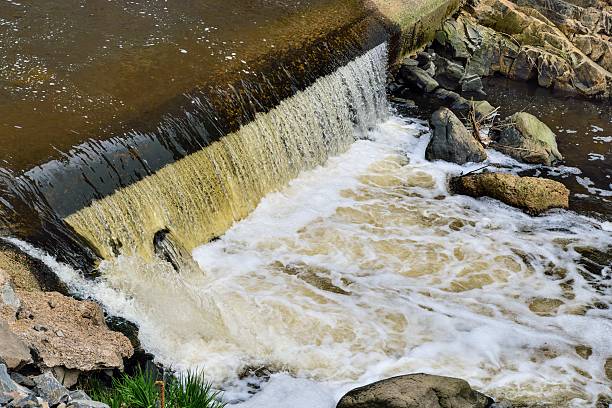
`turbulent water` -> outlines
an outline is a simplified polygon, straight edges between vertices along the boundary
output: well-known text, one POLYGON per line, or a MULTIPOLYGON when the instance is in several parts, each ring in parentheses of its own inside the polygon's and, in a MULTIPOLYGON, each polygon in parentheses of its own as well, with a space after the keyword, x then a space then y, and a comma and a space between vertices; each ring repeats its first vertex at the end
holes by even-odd
MULTIPOLYGON (((324 151, 335 156, 326 160, 319 155, 284 188, 267 194, 250 215, 237 223, 218 239, 197 247, 178 273, 165 260, 145 261, 134 252, 109 259, 100 266, 101 278, 88 282, 77 272, 23 243, 14 241, 31 254, 44 259, 75 291, 100 301, 109 311, 138 323, 142 345, 161 362, 177 369, 202 368, 234 405, 244 408, 332 408, 344 392, 356 386, 393 375, 420 372, 466 378, 474 388, 498 398, 563 407, 591 407, 599 395, 610 392, 603 366, 612 349, 610 267, 592 275, 580 262, 585 247, 605 252, 612 250, 612 224, 560 210, 535 218, 495 201, 450 195, 446 178, 481 167, 428 162, 423 158, 430 132, 423 122, 388 114, 388 107, 370 98, 360 98, 369 117, 357 127, 350 126, 350 146, 324 151)), ((321 104, 327 109, 315 111, 319 122, 350 117, 350 108, 321 104)), ((354 70, 356 89, 377 94, 381 89, 366 89, 365 83, 383 88, 381 81, 363 81, 363 71, 354 70)), ((320 151, 329 140, 324 137, 293 142, 302 149, 320 151)), ((521 171, 525 166, 490 150, 490 161, 521 171)), ((286 159, 283 153, 273 149, 268 164, 273 168, 286 159)), ((191 218, 190 230, 206 228, 200 215, 191 218)), ((283 138, 302 138, 298 123, 283 138)), ((334 90, 346 95, 346 74, 334 90)), ((309 106, 294 106, 309 119, 309 106)))

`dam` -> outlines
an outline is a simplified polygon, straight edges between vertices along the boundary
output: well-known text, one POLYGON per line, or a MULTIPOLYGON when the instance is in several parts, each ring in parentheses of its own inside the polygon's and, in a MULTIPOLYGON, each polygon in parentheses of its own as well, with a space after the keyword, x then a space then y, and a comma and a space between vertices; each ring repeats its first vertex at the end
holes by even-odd
MULTIPOLYGON (((432 129, 426 121, 399 113, 387 98, 388 79, 400 60, 427 44, 460 3, 453 0, 293 0, 144 2, 10 1, 0 7, 2 34, 0 114, 0 230, 2 241, 52 270, 74 298, 97 301, 108 316, 118 316, 136 325, 139 344, 161 366, 180 372, 200 369, 229 406, 240 408, 331 408, 352 388, 397 375, 420 372, 464 378, 485 394, 528 406, 542 402, 555 407, 592 406, 610 387, 605 368, 611 345, 609 267, 598 275, 586 272, 581 255, 586 249, 603 253, 612 248, 610 221, 559 209, 535 218, 494 200, 455 195, 447 188, 449 176, 477 171, 480 164, 461 165, 424 159, 432 129)), ((507 156, 489 151, 492 167, 525 169, 507 156)))

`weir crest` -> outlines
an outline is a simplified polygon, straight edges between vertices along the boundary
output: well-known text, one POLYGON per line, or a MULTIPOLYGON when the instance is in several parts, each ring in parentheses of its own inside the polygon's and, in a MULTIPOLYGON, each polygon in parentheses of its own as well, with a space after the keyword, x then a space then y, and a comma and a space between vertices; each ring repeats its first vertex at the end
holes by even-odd
MULTIPOLYGON (((384 119, 388 112, 385 91, 385 78, 388 57, 386 43, 374 48, 331 74, 320 78, 306 89, 283 101, 269 112, 258 114, 252 122, 195 153, 166 166, 140 181, 119 190, 66 217, 65 221, 83 237, 106 259, 119 255, 137 255, 150 260, 155 254, 155 240, 160 234, 181 252, 187 251, 222 234, 235 222, 245 217, 255 208, 262 197, 286 184, 303 170, 321 165, 331 156, 345 151, 355 139, 355 135, 365 134, 368 127, 384 119)), ((193 103, 200 106, 204 101, 194 97, 193 103)))

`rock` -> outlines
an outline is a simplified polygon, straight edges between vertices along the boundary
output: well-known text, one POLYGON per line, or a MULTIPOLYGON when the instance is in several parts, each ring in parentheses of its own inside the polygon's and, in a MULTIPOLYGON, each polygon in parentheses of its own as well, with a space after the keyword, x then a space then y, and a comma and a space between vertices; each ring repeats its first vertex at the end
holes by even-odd
POLYGON ((24 387, 31 388, 33 388, 35 385, 32 379, 17 372, 12 372, 10 375, 13 380, 18 384, 24 387))
POLYGON ((482 80, 480 76, 476 75, 465 76, 461 81, 461 86, 462 92, 466 92, 484 94, 482 80))
POLYGON ((107 404, 90 400, 75 400, 71 402, 70 402, 68 406, 68 408, 110 408, 107 404))
POLYGON ((606 375, 607 378, 612 381, 612 357, 611 357, 607 359, 604 365, 604 371, 606 375))
POLYGON ((81 373, 79 370, 71 369, 67 369, 64 367, 59 366, 51 368, 55 377, 59 380, 61 384, 68 388, 69 388, 77 384, 79 377, 81 373))
POLYGON ((92 400, 84 391, 80 390, 75 390, 77 391, 71 391, 69 394, 69 399, 70 401, 77 400, 92 400))
POLYGON ((588 346, 583 345, 579 345, 575 347, 575 350, 578 355, 584 359, 588 359, 592 354, 592 348, 588 346))
POLYGON ((3 362, 10 369, 17 369, 28 363, 32 362, 32 360, 29 347, 16 335, 9 329, 8 324, 0 320, 0 344, 2 345, 0 348, 0 362, 3 362))
POLYGON ((69 392, 50 372, 48 372, 32 378, 35 384, 34 392, 48 402, 52 406, 68 400, 69 392))
POLYGON ((45 401, 41 398, 37 397, 34 395, 28 395, 18 399, 14 399, 8 406, 10 408, 49 408, 49 403, 45 401))
POLYGON ((392 96, 390 99, 391 102, 399 104, 409 108, 413 108, 417 106, 415 102, 413 100, 399 97, 392 96))
POLYGON ((411 66, 403 65, 400 69, 400 74, 406 83, 414 89, 423 92, 429 93, 434 91, 439 85, 437 81, 430 76, 427 72, 420 68, 415 66, 411 66))
POLYGON ((520 112, 515 114, 507 120, 502 131, 494 134, 493 139, 494 143, 492 147, 520 161, 528 163, 551 165, 564 158, 558 150, 555 134, 551 131, 549 127, 534 116, 525 112, 520 112))
POLYGON ((487 156, 486 152, 480 144, 465 127, 452 111, 446 108, 441 108, 433 114, 430 120, 432 128, 432 135, 431 140, 426 150, 426 160, 443 160, 460 164, 471 162, 480 162, 486 160, 487 156))
POLYGON ((483 173, 452 178, 451 183, 451 189, 456 193, 477 197, 487 196, 501 201, 507 204, 524 210, 530 214, 540 214, 552 208, 569 208, 569 190, 562 184, 553 180, 531 177, 520 177, 512 174, 492 173, 483 173))
POLYGON ((442 87, 451 90, 458 90, 461 81, 465 74, 465 70, 463 66, 459 64, 439 56, 435 59, 436 73, 435 78, 442 87))
MULTIPOLYGON (((36 352, 42 368, 52 369, 58 367, 65 370, 87 371, 123 368, 123 359, 133 356, 133 348, 129 340, 122 334, 109 330, 105 322, 103 313, 99 305, 90 301, 81 301, 53 292, 31 292, 17 291, 22 303, 17 320, 9 323, 9 328, 23 343, 36 352)), ((74 371, 70 374, 73 379, 74 371)))
POLYGON ((484 408, 489 406, 493 401, 488 397, 476 391, 472 390, 467 382, 460 379, 423 374, 412 374, 387 379, 355 389, 346 394, 337 404, 337 408, 450 408, 484 408))
POLYGON ((25 396, 31 393, 27 389, 23 387, 18 384, 9 376, 6 365, 0 363, 0 396, 4 396, 10 394, 12 399, 19 395, 25 396))
POLYGON ((474 109, 476 118, 478 120, 485 118, 492 114, 496 110, 488 101, 484 100, 482 101, 474 101, 470 102, 472 108, 474 109))

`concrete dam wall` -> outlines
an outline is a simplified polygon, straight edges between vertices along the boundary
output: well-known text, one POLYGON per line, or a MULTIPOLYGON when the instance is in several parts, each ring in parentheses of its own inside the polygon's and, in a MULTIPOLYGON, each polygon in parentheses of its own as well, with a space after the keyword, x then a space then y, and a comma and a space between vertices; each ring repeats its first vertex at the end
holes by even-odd
POLYGON ((302 2, 215 0, 137 5, 127 5, 99 0, 87 3, 46 1, 33 4, 8 3, 0 11, 0 18, 12 24, 2 32, 0 115, 0 151, 3 161, 0 176, 0 210, 4 235, 18 236, 42 247, 68 263, 94 265, 98 260, 129 252, 151 258, 163 241, 184 252, 223 233, 231 224, 247 215, 265 194, 285 184, 301 170, 322 164, 329 156, 344 151, 351 142, 348 126, 367 127, 384 111, 386 66, 429 40, 445 18, 457 9, 460 2, 443 0, 414 1, 311 0, 302 2))

